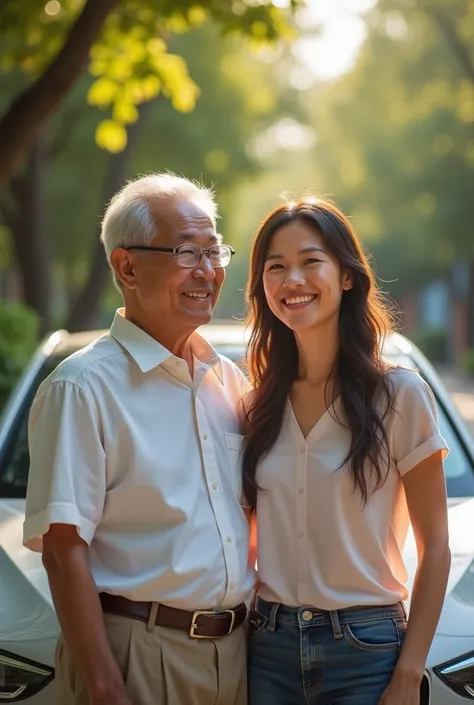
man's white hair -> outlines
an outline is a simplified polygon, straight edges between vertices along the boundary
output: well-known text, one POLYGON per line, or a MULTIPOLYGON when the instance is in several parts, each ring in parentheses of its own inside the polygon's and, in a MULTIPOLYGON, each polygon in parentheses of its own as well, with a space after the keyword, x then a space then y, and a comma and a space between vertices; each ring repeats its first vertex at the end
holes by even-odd
MULTIPOLYGON (((109 264, 112 251, 119 246, 128 247, 136 245, 148 245, 157 234, 156 225, 150 209, 151 202, 159 198, 182 197, 187 198, 200 206, 209 217, 215 227, 217 216, 217 207, 212 190, 202 185, 171 173, 155 173, 128 182, 112 199, 107 208, 102 221, 101 237, 109 264)), ((114 275, 115 283, 119 284, 116 280, 114 275)))

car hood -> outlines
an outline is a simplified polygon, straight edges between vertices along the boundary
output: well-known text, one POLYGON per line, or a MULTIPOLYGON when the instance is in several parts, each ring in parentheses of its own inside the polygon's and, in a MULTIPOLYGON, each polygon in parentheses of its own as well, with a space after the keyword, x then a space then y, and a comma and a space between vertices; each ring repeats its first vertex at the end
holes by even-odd
POLYGON ((13 648, 15 643, 22 642, 23 654, 29 656, 27 644, 31 644, 31 658, 35 652, 35 643, 57 637, 59 628, 53 605, 46 574, 43 568, 40 554, 34 553, 22 546, 22 528, 24 517, 24 500, 1 500, 0 506, 0 648, 13 648))
MULTIPOLYGON (((451 566, 445 601, 436 633, 447 636, 474 636, 474 497, 449 508, 448 513, 451 557, 451 566)), ((412 530, 410 529, 404 551, 404 559, 408 574, 408 587, 411 594, 417 563, 416 546, 412 530)))

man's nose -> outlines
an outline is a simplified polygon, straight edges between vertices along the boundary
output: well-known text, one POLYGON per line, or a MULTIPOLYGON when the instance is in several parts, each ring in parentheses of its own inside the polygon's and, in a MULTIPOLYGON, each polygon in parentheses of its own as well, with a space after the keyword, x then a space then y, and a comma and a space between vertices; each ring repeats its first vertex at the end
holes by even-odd
POLYGON ((216 274, 215 270, 208 256, 203 253, 201 260, 195 268, 193 273, 196 278, 202 278, 208 280, 212 280, 215 278, 216 274))

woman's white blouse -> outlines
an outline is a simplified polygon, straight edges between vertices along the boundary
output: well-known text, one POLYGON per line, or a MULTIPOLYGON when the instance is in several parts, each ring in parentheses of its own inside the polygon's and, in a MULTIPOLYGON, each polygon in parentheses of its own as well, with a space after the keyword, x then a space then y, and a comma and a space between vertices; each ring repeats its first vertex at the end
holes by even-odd
POLYGON ((257 480, 260 487, 257 508, 259 593, 263 599, 293 606, 311 606, 325 610, 335 610, 357 605, 388 605, 407 598, 406 582, 407 576, 402 554, 409 526, 409 518, 402 477, 418 464, 440 449, 446 457, 449 450, 439 432, 436 405, 430 388, 415 371, 395 367, 389 374, 393 384, 395 399, 393 407, 384 420, 391 456, 388 477, 383 487, 371 494, 365 506, 359 491, 355 489, 348 464, 338 469, 349 451, 350 431, 335 420, 334 413, 344 420, 339 399, 304 439, 288 401, 282 430, 274 447, 258 466, 257 480))

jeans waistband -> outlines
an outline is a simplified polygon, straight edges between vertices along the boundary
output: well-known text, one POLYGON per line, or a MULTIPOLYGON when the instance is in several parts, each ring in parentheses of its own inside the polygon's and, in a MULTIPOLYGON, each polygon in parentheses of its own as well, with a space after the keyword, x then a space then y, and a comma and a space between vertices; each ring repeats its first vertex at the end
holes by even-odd
POLYGON ((404 604, 400 602, 393 605, 383 606, 374 606, 352 607, 339 610, 329 611, 319 610, 310 606, 306 607, 290 607, 280 603, 268 602, 258 597, 256 603, 256 611, 269 621, 268 628, 271 632, 275 629, 275 625, 279 622, 292 626, 306 627, 319 626, 331 626, 335 637, 338 638, 342 637, 341 625, 354 623, 360 621, 376 621, 384 619, 406 619, 407 614, 404 604))

